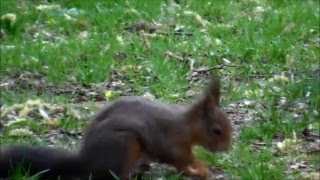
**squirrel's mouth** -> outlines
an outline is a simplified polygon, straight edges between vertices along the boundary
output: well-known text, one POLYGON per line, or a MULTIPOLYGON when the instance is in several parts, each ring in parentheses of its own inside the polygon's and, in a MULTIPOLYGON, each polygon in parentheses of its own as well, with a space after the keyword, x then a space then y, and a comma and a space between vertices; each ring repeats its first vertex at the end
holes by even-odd
POLYGON ((213 153, 218 152, 226 152, 230 149, 231 145, 230 143, 224 143, 226 142, 220 143, 214 142, 216 143, 212 143, 215 145, 208 145, 204 147, 207 150, 213 153))

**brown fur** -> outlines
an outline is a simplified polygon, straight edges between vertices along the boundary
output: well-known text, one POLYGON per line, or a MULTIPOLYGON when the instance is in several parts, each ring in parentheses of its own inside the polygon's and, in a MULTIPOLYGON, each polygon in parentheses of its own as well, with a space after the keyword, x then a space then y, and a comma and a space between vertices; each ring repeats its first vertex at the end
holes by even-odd
MULTIPOLYGON (((211 83, 205 91, 202 97, 192 105, 188 106, 169 105, 146 99, 139 97, 122 97, 107 106, 100 111, 88 127, 83 140, 83 145, 77 157, 79 162, 75 167, 82 166, 82 173, 74 173, 73 177, 79 177, 86 178, 90 176, 96 179, 112 179, 109 172, 111 171, 122 179, 127 178, 139 164, 143 164, 152 161, 173 165, 180 172, 203 179, 207 179, 209 172, 208 166, 203 163, 192 154, 192 146, 199 145, 212 152, 219 152, 226 151, 230 148, 231 142, 231 127, 229 121, 219 107, 220 91, 220 82, 214 77, 211 83)), ((8 155, 2 155, 0 158, 0 170, 8 168, 7 163, 8 155)), ((53 166, 48 162, 48 164, 40 164, 46 167, 53 166)), ((59 175, 60 172, 54 171, 54 175, 59 175)), ((37 157, 30 157, 29 161, 32 163, 32 159, 37 157)), ((65 161, 61 158, 61 165, 65 161)))

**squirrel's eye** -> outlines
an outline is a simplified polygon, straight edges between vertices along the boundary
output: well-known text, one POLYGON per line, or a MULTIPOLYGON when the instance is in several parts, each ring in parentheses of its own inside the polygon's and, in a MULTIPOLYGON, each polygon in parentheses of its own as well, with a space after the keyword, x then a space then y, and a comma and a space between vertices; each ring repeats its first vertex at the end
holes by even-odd
POLYGON ((221 129, 217 128, 213 128, 212 131, 213 134, 217 135, 221 135, 222 131, 221 133, 221 129))

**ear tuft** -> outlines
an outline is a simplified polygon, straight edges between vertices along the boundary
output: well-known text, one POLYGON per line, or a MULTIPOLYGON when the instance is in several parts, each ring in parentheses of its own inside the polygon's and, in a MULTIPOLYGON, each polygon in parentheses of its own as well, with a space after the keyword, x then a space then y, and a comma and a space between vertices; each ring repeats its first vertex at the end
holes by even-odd
POLYGON ((215 76, 212 76, 210 83, 206 91, 206 98, 210 99, 210 101, 212 101, 215 105, 219 105, 220 99, 220 81, 219 77, 214 75, 215 76))
MULTIPOLYGON (((205 90, 203 96, 192 106, 191 107, 190 112, 192 115, 203 116, 207 116, 209 112, 210 112, 216 108, 218 105, 219 107, 220 95, 220 81, 218 77, 213 75, 209 84, 205 90)), ((193 118, 196 119, 198 118, 193 118)))

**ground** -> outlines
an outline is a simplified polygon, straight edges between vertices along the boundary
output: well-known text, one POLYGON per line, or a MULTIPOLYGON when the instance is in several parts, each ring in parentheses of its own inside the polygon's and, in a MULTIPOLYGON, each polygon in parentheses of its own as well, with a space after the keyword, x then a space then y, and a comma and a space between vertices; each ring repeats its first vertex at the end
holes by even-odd
MULTIPOLYGON (((101 2, 76 0, 32 1, 1 0, 1 35, 0 99, 1 113, 0 135, 1 144, 15 144, 19 143, 56 146, 73 150, 78 148, 82 134, 92 116, 101 106, 120 96, 127 95, 143 96, 167 103, 189 103, 198 96, 211 74, 219 74, 222 82, 222 105, 233 125, 233 144, 230 152, 219 154, 210 154, 199 147, 195 147, 195 154, 209 164, 212 170, 212 179, 319 179, 320 163, 320 132, 319 128, 320 84, 319 50, 320 46, 319 19, 320 8, 317 0, 299 1, 235 0, 190 0, 118 1, 112 0, 101 2)), ((153 163, 151 171, 145 178, 180 179, 172 168, 153 163)))

